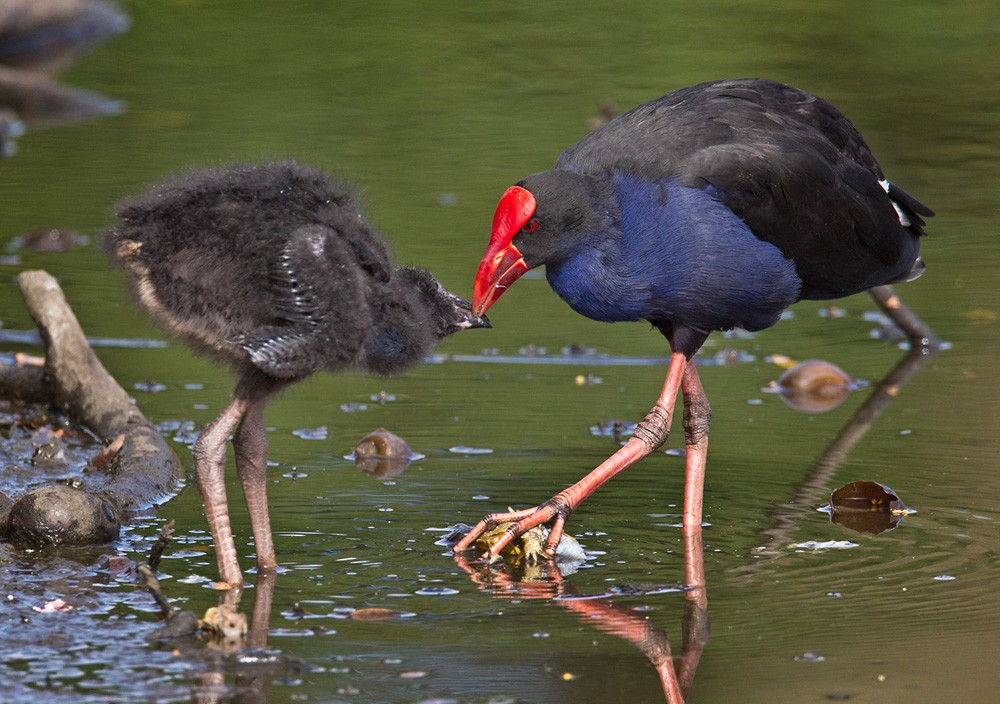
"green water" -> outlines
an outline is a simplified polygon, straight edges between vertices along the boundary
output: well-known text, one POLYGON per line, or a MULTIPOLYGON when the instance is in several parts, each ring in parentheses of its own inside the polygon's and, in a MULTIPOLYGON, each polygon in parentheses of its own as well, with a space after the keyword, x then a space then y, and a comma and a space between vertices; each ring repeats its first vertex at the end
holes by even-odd
MULTIPOLYGON (((1000 210, 1000 11, 994 2, 709 2, 696 3, 127 2, 134 26, 64 74, 63 80, 126 101, 124 115, 27 135, 0 169, 0 245, 35 228, 64 226, 96 237, 117 199, 188 165, 289 156, 352 179, 401 262, 429 267, 451 290, 468 293, 498 195, 522 176, 550 167, 560 152, 581 137, 604 99, 624 109, 684 85, 721 77, 763 76, 791 83, 826 97, 856 121, 890 178, 936 210, 923 251, 929 271, 899 292, 952 346, 922 368, 828 480, 825 492, 856 478, 883 481, 919 513, 874 539, 850 533, 816 510, 826 499, 789 506, 819 456, 865 398, 864 390, 827 415, 800 415, 760 389, 780 373, 766 355, 829 359, 860 379, 878 382, 905 353, 869 336, 871 301, 862 295, 839 302, 845 317, 822 318, 819 304, 798 304, 793 318, 749 339, 712 338, 703 356, 731 347, 754 355, 756 361, 701 370, 714 413, 706 490, 705 564, 711 633, 694 677, 690 702, 992 702, 997 689, 1000 475, 997 471, 998 217, 1000 210), (832 540, 857 543, 845 549, 797 550, 793 544, 832 540), (787 515, 791 526, 762 551, 787 515)), ((453 336, 438 349, 445 359, 397 379, 321 375, 285 393, 269 407, 272 521, 283 572, 274 591, 269 645, 323 669, 309 673, 264 675, 253 692, 231 686, 220 697, 275 702, 657 702, 664 698, 653 666, 636 646, 560 601, 525 591, 483 590, 435 542, 439 529, 511 505, 533 505, 575 480, 616 448, 588 429, 602 419, 640 420, 664 380, 662 367, 455 362, 490 347, 508 356, 531 344, 554 354, 574 343, 614 356, 663 356, 666 343, 644 324, 606 326, 578 317, 538 277, 519 282, 490 313, 495 329, 453 336), (373 479, 342 458, 362 435, 383 425, 427 457, 390 480, 373 479), (372 606, 410 611, 408 618, 371 622, 343 620, 336 609, 372 606), (326 440, 305 440, 292 431, 328 426, 326 440), (397 397, 383 406, 368 399, 382 389, 397 397), (491 449, 490 455, 450 452, 455 446, 491 449), (290 611, 296 602, 317 616, 300 620, 290 611), (601 384, 577 384, 580 374, 601 377, 601 384)), ((6 624, 46 597, 89 595, 67 619, 31 622, 66 633, 50 648, 19 647, 0 670, 0 683, 16 701, 177 701, 211 693, 200 659, 146 649, 142 637, 155 626, 149 594, 108 578, 99 553, 80 566, 23 556, 0 570, 0 585, 32 584, 16 603, 0 606, 6 624)), ((679 518, 683 459, 658 453, 595 494, 572 518, 569 528, 597 557, 560 587, 563 593, 601 593, 618 584, 677 584, 684 580, 679 518)), ((21 264, 0 267, 0 321, 9 329, 31 328, 13 278, 22 269, 45 268, 57 276, 88 335, 123 338, 162 338, 129 301, 93 244, 68 254, 21 253, 21 264)), ((173 345, 161 350, 98 348, 98 355, 153 421, 211 421, 233 388, 229 373, 173 345), (157 394, 133 388, 150 379, 167 387, 157 394)), ((117 549, 140 561, 164 518, 176 519, 181 539, 164 565, 163 587, 179 606, 201 613, 217 596, 191 576, 217 576, 197 491, 191 486, 124 536, 117 549)), ((675 656, 681 654, 684 593, 613 598, 610 603, 668 635, 675 656)), ((252 564, 245 513, 235 504, 244 569, 252 564)), ((174 443, 188 467, 188 446, 174 443)))

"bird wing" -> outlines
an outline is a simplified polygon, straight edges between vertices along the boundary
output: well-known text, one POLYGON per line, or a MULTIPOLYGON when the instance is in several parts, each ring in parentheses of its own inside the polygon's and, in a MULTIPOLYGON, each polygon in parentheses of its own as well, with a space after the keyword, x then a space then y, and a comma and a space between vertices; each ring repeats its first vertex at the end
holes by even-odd
POLYGON ((857 163, 809 146, 803 148, 792 140, 775 140, 773 144, 758 144, 751 148, 740 145, 724 145, 703 150, 691 159, 681 180, 688 186, 704 188, 739 216, 756 236, 779 247, 787 258, 793 259, 804 286, 803 296, 809 297, 819 291, 828 295, 845 295, 883 282, 908 270, 916 255, 915 238, 906 232, 889 197, 873 173, 857 163), (901 267, 901 271, 885 271, 901 267))
POLYGON ((311 331, 293 330, 286 327, 275 326, 261 330, 241 343, 242 348, 246 351, 252 364, 268 375, 282 379, 297 380, 305 377, 317 370, 315 363, 319 338, 311 331))
POLYGON ((932 211, 884 179, 881 169, 853 124, 829 102, 783 84, 754 79, 714 82, 679 90, 633 109, 591 133, 559 157, 558 168, 599 176, 619 171, 652 181, 675 180, 689 187, 705 189, 743 219, 758 238, 778 246, 794 262, 803 281, 803 297, 841 296, 903 274, 917 254, 913 234, 922 234, 923 216, 932 211))
POLYGON ((298 227, 290 235, 281 253, 271 266, 269 286, 272 292, 277 317, 274 324, 256 331, 240 342, 253 364, 263 371, 279 378, 300 378, 320 369, 338 369, 354 364, 366 334, 367 287, 363 274, 368 271, 336 231, 324 225, 311 224, 298 227))

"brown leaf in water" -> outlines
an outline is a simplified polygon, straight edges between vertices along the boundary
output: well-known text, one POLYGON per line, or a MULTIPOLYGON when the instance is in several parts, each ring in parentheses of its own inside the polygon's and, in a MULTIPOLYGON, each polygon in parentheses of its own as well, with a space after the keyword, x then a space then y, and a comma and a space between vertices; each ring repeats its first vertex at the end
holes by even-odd
POLYGON ((900 517, 904 516, 911 512, 893 490, 878 482, 862 480, 849 483, 834 491, 831 495, 832 521, 857 532, 877 534, 895 527, 900 517))
POLYGON ((768 390, 777 391, 786 404, 799 411, 810 414, 827 412, 839 406, 854 388, 853 380, 843 370, 829 362, 822 360, 805 360, 787 369, 777 381, 772 383, 768 390))
POLYGON ((349 619, 366 621, 383 620, 401 618, 407 615, 407 612, 400 611, 386 608, 374 607, 362 608, 351 612, 348 617, 349 619))
POLYGON ((123 445, 125 438, 125 434, 120 434, 108 445, 89 459, 89 464, 96 469, 100 470, 116 457, 123 445))

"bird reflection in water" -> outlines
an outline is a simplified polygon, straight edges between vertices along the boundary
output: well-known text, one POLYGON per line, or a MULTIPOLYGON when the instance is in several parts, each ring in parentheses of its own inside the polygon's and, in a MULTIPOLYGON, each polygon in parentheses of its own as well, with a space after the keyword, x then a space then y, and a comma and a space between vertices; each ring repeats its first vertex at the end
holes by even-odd
POLYGON ((239 607, 243 590, 220 590, 217 612, 225 614, 232 627, 220 630, 217 636, 208 645, 213 654, 207 655, 209 666, 199 675, 199 687, 194 695, 197 704, 212 704, 223 701, 230 701, 234 704, 263 704, 267 702, 268 683, 278 673, 299 671, 310 668, 307 664, 280 652, 267 650, 268 627, 277 577, 275 572, 259 571, 255 584, 253 605, 249 623, 239 607), (231 688, 226 683, 226 676, 235 674, 231 688))
POLYGON ((684 704, 691 689, 700 659, 708 640, 707 587, 705 579, 702 531, 700 526, 684 526, 682 530, 685 562, 685 582, 684 586, 625 588, 602 594, 581 595, 576 593, 573 583, 562 573, 554 560, 544 560, 534 563, 524 560, 515 566, 500 561, 489 563, 461 553, 454 556, 456 563, 480 589, 497 598, 546 599, 574 614, 585 624, 627 640, 646 656, 658 674, 667 704, 684 704), (668 592, 683 592, 685 601, 681 623, 682 642, 680 655, 674 655, 667 632, 652 622, 647 613, 623 605, 618 599, 668 592))

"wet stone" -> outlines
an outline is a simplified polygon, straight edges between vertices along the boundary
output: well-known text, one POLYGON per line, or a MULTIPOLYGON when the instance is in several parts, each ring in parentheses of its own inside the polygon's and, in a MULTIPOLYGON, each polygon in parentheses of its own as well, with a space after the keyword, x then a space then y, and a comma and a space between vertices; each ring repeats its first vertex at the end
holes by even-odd
POLYGON ((26 546, 59 545, 64 544, 79 545, 104 543, 115 538, 119 533, 120 522, 116 513, 106 501, 95 495, 80 489, 64 485, 53 485, 43 487, 29 492, 13 505, 10 514, 10 537, 15 543, 26 546))

